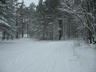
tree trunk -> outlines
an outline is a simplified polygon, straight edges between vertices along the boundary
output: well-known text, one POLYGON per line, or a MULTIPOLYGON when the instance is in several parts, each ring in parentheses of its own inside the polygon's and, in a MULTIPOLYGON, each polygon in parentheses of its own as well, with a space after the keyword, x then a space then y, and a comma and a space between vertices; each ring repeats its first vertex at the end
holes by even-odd
POLYGON ((45 38, 45 30, 44 32, 45 28, 43 26, 43 41, 45 38))
POLYGON ((22 37, 24 37, 24 32, 23 29, 24 31, 23 27, 24 29, 23 22, 23 18, 22 20, 22 37))
POLYGON ((29 28, 28 30, 29 26, 28 24, 27 26, 27 36, 28 38, 29 30, 29 28))
POLYGON ((60 41, 63 35, 63 31, 62 26, 63 28, 62 24, 62 20, 59 20, 59 39, 60 41))
POLYGON ((2 40, 6 39, 5 34, 5 30, 2 34, 2 40))
POLYGON ((16 39, 20 38, 18 36, 18 32, 16 32, 16 39))
MULTIPOLYGON (((17 28, 16 35, 16 39, 20 38, 18 36, 18 30, 17 28)), ((16 16, 16 28, 18 25, 18 20, 16 16)))
POLYGON ((59 30, 59 40, 61 40, 61 30, 59 30))

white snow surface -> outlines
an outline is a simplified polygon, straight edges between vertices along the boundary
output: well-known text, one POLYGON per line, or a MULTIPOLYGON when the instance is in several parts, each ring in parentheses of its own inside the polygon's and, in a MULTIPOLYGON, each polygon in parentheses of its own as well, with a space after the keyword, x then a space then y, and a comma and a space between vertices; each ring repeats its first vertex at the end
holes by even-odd
POLYGON ((67 41, 43 41, 35 40, 31 40, 27 38, 22 38, 22 39, 6 41, 0 42, 0 72, 96 72, 96 50, 95 45, 89 45, 75 41, 71 40, 67 41))

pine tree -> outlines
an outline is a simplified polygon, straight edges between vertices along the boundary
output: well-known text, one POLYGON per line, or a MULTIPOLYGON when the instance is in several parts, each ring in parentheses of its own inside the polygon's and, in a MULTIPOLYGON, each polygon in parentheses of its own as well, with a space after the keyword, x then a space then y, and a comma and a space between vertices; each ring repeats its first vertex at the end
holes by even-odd
POLYGON ((1 19, 0 23, 1 21, 0 26, 1 24, 0 28, 1 26, 1 30, 3 33, 3 39, 5 39, 5 34, 8 40, 9 37, 12 37, 13 39, 15 31, 14 29, 15 29, 15 16, 14 10, 15 12, 14 7, 15 7, 14 4, 15 1, 11 0, 13 1, 10 0, 9 0, 2 2, 1 0, 0 3, 0 21, 1 19), (13 28, 13 27, 14 27, 14 28, 13 28))

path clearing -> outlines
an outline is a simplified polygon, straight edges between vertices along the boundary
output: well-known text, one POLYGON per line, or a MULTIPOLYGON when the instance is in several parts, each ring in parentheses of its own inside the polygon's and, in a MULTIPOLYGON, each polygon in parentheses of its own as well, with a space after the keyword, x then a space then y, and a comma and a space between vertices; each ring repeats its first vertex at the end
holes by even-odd
MULTIPOLYGON (((96 72, 96 50, 92 49, 93 48, 88 48, 83 46, 83 48, 78 46, 75 46, 74 41, 42 41, 30 40, 26 38, 22 38, 22 39, 12 41, 8 41, 0 42, 0 72, 96 72)), ((87 46, 90 47, 92 46, 87 46)))

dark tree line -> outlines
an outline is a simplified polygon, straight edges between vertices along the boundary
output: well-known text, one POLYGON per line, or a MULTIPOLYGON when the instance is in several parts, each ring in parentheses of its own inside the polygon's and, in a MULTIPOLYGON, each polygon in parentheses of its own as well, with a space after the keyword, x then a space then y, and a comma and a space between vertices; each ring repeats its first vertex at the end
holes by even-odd
POLYGON ((33 3, 31 3, 29 7, 26 7, 24 4, 24 2, 19 3, 17 0, 7 0, 7 3, 6 0, 1 0, 0 3, 0 20, 2 20, 2 22, 0 22, 0 31, 4 32, 3 33, 3 39, 8 38, 17 38, 24 37, 24 34, 27 34, 28 37, 36 38, 44 40, 59 40, 64 39, 62 40, 68 39, 81 38, 90 43, 95 43, 96 41, 96 1, 94 0, 48 0, 42 1, 44 0, 39 0, 39 2, 37 6, 33 3))

